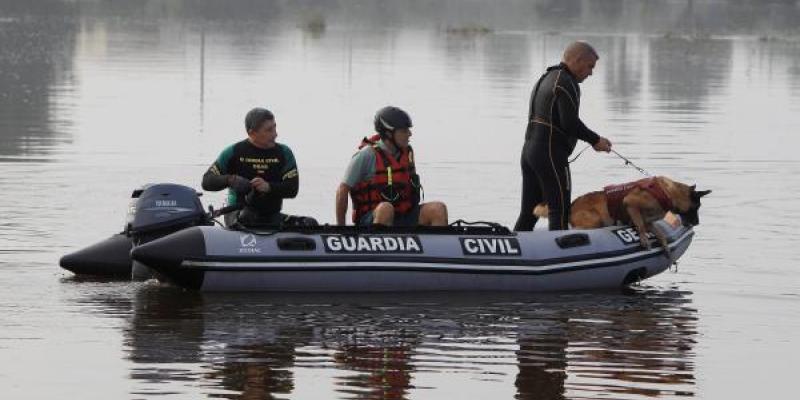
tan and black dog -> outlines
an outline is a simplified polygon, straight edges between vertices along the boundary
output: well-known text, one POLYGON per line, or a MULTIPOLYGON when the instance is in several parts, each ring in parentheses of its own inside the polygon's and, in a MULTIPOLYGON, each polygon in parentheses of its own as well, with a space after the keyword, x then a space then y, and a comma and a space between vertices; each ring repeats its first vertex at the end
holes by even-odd
MULTIPOLYGON (((571 204, 570 221, 573 228, 584 229, 592 229, 621 224, 632 225, 637 229, 642 247, 651 248, 647 233, 653 231, 670 259, 672 259, 665 236, 657 229, 652 229, 652 223, 663 218, 670 212, 680 215, 683 223, 689 225, 699 225, 698 210, 700 206, 700 198, 710 193, 710 190, 696 191, 694 185, 690 186, 662 176, 658 176, 624 184, 608 186, 602 191, 590 192, 575 199, 571 204)), ((532 212, 539 217, 547 217, 548 211, 547 203, 539 203, 532 212)))

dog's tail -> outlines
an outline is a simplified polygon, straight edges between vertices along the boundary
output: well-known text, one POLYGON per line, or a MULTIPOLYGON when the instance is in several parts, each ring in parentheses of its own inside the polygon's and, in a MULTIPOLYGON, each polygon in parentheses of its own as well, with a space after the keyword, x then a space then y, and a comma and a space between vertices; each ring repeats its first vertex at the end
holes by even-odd
POLYGON ((549 208, 546 202, 543 202, 536 205, 533 210, 533 215, 538 216, 536 217, 543 218, 541 217, 547 218, 549 214, 549 208))

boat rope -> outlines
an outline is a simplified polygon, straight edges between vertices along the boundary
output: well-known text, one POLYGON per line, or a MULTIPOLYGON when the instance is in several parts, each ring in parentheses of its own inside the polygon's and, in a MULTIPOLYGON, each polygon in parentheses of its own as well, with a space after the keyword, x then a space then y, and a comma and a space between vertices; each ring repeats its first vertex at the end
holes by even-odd
POLYGON ((459 219, 449 224, 449 227, 456 228, 466 229, 472 226, 485 226, 490 228, 494 231, 500 233, 510 233, 507 227, 495 222, 483 221, 468 221, 461 219, 459 219))

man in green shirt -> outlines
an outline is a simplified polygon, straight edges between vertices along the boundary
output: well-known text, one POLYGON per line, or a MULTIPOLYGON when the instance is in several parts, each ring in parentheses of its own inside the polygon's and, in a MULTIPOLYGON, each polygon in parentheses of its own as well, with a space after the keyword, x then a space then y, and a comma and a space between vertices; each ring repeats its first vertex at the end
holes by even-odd
POLYGON ((248 112, 245 118, 245 126, 248 138, 225 148, 203 176, 202 189, 210 191, 217 191, 228 188, 228 205, 242 204, 242 209, 237 213, 226 214, 225 219, 226 225, 230 226, 237 222, 243 225, 280 225, 287 217, 281 213, 283 199, 296 197, 299 186, 299 175, 294 155, 288 146, 276 142, 277 134, 275 118, 269 110, 262 108, 254 108, 248 112))

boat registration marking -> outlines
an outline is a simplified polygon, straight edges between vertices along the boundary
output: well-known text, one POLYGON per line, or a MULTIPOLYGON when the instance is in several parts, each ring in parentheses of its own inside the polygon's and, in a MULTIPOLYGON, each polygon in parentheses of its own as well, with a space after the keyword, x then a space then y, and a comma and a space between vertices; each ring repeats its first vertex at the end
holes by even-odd
POLYGON ((482 256, 486 255, 501 256, 521 256, 520 244, 516 238, 503 238, 481 237, 461 237, 459 239, 463 255, 468 256, 482 256))
MULTIPOLYGON (((620 240, 625 244, 631 244, 638 243, 640 239, 638 232, 635 227, 627 227, 625 228, 617 229, 613 231, 620 240)), ((648 240, 655 240, 655 235, 651 232, 647 232, 647 236, 648 240)))
POLYGON ((423 253, 423 247, 419 238, 415 235, 322 235, 323 243, 326 253, 355 254, 418 254, 423 253))

